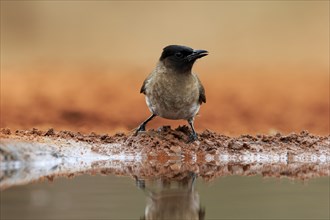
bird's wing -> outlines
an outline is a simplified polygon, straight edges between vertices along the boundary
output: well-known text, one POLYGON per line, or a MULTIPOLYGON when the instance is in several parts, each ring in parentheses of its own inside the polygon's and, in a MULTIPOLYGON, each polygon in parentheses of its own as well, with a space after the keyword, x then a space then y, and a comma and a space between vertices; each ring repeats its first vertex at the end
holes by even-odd
POLYGON ((152 74, 150 74, 144 81, 140 90, 140 93, 146 94, 145 93, 146 87, 145 89, 146 85, 150 79, 152 74))
POLYGON ((200 80, 196 74, 195 75, 198 82, 199 92, 199 103, 202 104, 202 103, 206 103, 206 99, 205 90, 200 80))

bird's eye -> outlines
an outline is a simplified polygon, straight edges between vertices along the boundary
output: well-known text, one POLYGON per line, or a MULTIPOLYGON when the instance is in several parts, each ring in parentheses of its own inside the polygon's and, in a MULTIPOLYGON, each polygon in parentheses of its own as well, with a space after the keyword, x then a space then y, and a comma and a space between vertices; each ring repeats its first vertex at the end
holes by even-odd
POLYGON ((175 56, 179 58, 182 58, 183 54, 179 52, 177 52, 176 54, 175 52, 175 56))

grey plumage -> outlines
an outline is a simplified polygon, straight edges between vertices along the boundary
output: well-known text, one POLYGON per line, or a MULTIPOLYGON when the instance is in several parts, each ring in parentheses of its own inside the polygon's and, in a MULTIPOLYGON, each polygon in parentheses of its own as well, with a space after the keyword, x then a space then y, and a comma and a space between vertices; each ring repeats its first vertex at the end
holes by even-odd
POLYGON ((194 131, 193 122, 195 116, 198 112, 201 104, 206 102, 205 89, 196 74, 192 73, 192 66, 196 60, 208 54, 208 52, 204 50, 194 50, 188 47, 175 45, 171 45, 164 48, 162 54, 156 67, 145 80, 139 92, 145 94, 148 107, 152 114, 146 121, 141 124, 136 132, 145 130, 145 126, 153 117, 158 116, 168 119, 178 120, 183 119, 188 121, 193 131, 191 140, 197 140, 197 133, 194 131))

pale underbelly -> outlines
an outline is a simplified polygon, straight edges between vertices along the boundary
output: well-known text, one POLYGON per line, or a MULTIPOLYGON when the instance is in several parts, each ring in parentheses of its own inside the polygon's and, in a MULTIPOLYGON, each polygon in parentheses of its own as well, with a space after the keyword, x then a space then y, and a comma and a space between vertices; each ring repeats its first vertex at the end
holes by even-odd
POLYGON ((192 118, 198 113, 200 106, 200 104, 196 101, 183 101, 175 103, 169 103, 163 100, 153 100, 149 98, 146 95, 146 102, 150 111, 154 114, 161 117, 168 119, 177 120, 182 119, 187 120, 192 118))

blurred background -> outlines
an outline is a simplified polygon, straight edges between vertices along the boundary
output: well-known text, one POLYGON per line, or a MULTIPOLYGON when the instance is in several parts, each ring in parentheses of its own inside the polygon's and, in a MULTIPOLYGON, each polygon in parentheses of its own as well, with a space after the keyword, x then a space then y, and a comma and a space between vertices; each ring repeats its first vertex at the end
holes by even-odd
MULTIPOLYGON (((144 98, 139 92, 142 82, 155 66, 163 47, 172 44, 179 44, 210 51, 210 55, 198 61, 194 67, 206 89, 207 103, 203 105, 195 124, 197 131, 208 129, 230 135, 283 132, 287 133, 305 130, 322 135, 329 134, 329 1, 209 1, 205 2, 191 1, 174 2, 124 1, 1 1, 1 127, 8 127, 14 129, 46 128, 69 129, 74 131, 111 133, 132 130, 150 114, 145 103, 144 98)), ((150 123, 149 128, 156 128, 161 125, 176 126, 187 122, 158 119, 150 123)))

